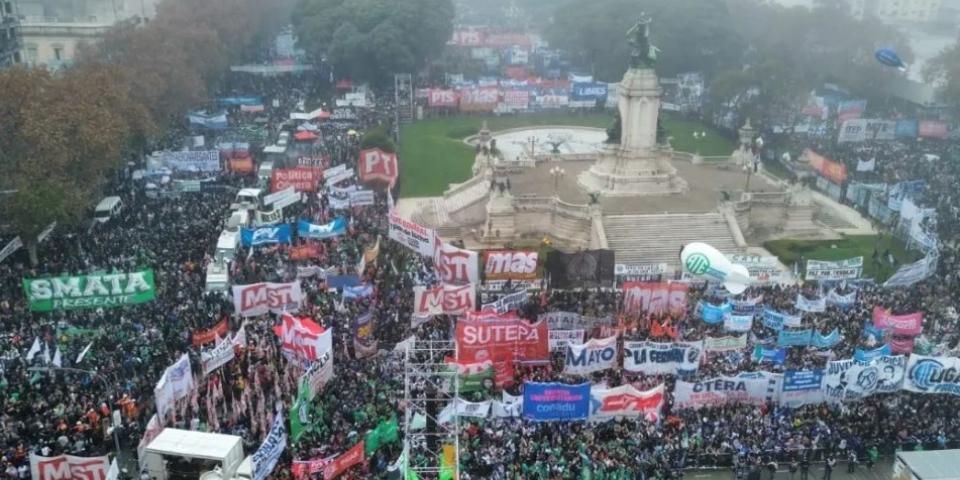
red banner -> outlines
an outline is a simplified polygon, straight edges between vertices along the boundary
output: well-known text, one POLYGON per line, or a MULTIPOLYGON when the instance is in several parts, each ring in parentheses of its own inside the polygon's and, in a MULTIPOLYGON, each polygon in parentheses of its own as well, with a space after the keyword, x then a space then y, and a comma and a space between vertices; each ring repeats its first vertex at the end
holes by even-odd
POLYGON ((192 332, 192 345, 198 347, 215 341, 216 336, 224 337, 229 332, 229 328, 227 320, 223 319, 210 329, 192 332))
POLYGON ((875 307, 873 314, 873 323, 876 328, 887 330, 891 330, 893 334, 905 336, 915 336, 922 333, 922 324, 923 316, 922 312, 918 312, 905 315, 892 315, 889 311, 879 307, 875 307))
POLYGON ((253 173, 255 169, 253 159, 249 155, 244 157, 233 157, 229 159, 227 163, 229 171, 234 173, 249 174, 253 173))
POLYGON ((394 185, 398 176, 398 162, 396 153, 389 153, 377 148, 360 150, 360 156, 358 161, 359 175, 360 180, 364 183, 375 182, 385 183, 391 187, 394 185))
POLYGON ((842 184, 847 175, 846 165, 842 163, 833 161, 822 156, 812 150, 808 149, 804 151, 812 168, 817 171, 826 178, 837 184, 842 184))
POLYGON ((307 260, 319 258, 321 254, 319 246, 316 244, 309 243, 303 245, 290 247, 288 255, 289 259, 297 261, 307 260))
POLYGON ((271 191, 276 192, 292 186, 299 192, 316 192, 318 183, 322 180, 323 174, 323 169, 315 167, 305 167, 301 166, 299 167, 284 169, 274 169, 272 173, 271 191))
POLYGON ((452 90, 434 89, 430 89, 428 99, 428 107, 446 107, 451 108, 457 106, 457 96, 456 92, 452 90))
POLYGON ((541 362, 549 360, 549 338, 547 322, 542 320, 532 324, 515 317, 511 319, 497 320, 479 320, 462 319, 457 322, 456 331, 456 339, 458 350, 458 362, 463 363, 476 363, 496 358, 502 352, 510 353, 515 360, 523 362, 541 362))
POLYGON ((486 280, 537 280, 538 252, 534 251, 506 250, 489 250, 483 252, 484 271, 486 280))
POLYGON ((65 455, 54 457, 46 457, 30 454, 30 462, 32 479, 37 480, 107 480, 110 462, 108 456, 90 457, 80 457, 65 455))
POLYGON ((467 47, 478 47, 484 45, 485 34, 484 32, 475 30, 458 30, 453 32, 452 38, 449 43, 453 45, 467 47))
POLYGON ((948 126, 945 122, 937 121, 924 120, 919 121, 918 130, 918 136, 925 138, 929 138, 946 139, 948 136, 948 126))
POLYGON ((496 107, 499 100, 499 91, 495 88, 473 88, 471 89, 465 89, 460 92, 460 111, 466 112, 479 111, 492 112, 496 107))
POLYGON ((474 285, 470 284, 462 286, 455 286, 449 285, 433 287, 434 288, 414 287, 415 300, 413 315, 419 317, 428 317, 441 314, 454 315, 461 315, 474 309, 476 301, 474 285))
POLYGON ((528 107, 530 98, 530 92, 523 90, 508 90, 504 92, 504 104, 508 107, 514 109, 525 109, 528 107))
POLYGON ((309 460, 305 461, 295 460, 292 463, 291 471, 295 479, 300 480, 307 480, 311 474, 323 472, 323 469, 333 461, 334 457, 327 458, 309 460))
POLYGON ((686 310, 688 285, 684 283, 646 282, 625 282, 623 286, 624 299, 623 304, 623 313, 630 315, 644 313, 660 314, 666 312, 681 314, 686 310))
POLYGON ((912 354, 914 347, 914 338, 910 337, 904 338, 894 338, 889 341, 889 344, 891 348, 891 352, 894 354, 912 354))
POLYGON ((365 461, 364 454, 364 441, 361 441, 346 452, 337 457, 335 460, 324 467, 323 472, 324 480, 332 480, 353 466, 363 463, 365 461))

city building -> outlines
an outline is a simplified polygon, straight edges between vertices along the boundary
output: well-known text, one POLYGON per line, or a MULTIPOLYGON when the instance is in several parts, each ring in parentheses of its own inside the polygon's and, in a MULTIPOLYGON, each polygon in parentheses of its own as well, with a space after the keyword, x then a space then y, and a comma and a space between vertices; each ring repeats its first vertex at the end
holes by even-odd
POLYGON ((16 5, 13 0, 0 0, 0 68, 4 68, 20 62, 20 52, 21 44, 20 40, 19 19, 17 12, 16 5))
POLYGON ((847 0, 852 16, 863 19, 866 16, 874 16, 886 23, 913 22, 929 22, 935 20, 943 5, 943 0, 847 0))

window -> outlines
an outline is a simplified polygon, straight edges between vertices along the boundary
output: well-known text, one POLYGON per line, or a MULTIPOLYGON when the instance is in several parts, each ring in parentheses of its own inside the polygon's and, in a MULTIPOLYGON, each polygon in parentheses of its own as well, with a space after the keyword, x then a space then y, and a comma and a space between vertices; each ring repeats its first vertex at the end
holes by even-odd
POLYGON ((63 59, 63 48, 59 46, 54 46, 53 49, 54 55, 54 59, 58 61, 64 60, 63 59))
POLYGON ((12 2, 8 1, 3 3, 4 11, 7 15, 12 15, 13 11, 12 6, 12 2))

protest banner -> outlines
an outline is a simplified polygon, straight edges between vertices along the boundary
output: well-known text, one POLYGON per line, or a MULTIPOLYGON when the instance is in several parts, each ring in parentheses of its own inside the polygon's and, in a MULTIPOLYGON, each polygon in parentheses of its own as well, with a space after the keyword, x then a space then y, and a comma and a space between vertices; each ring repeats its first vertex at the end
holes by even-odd
POLYGON ((582 344, 568 343, 566 352, 564 374, 585 375, 594 372, 611 368, 616 364, 618 351, 617 335, 601 339, 591 339, 582 344))
POLYGON ((526 418, 535 421, 566 421, 587 419, 590 413, 591 387, 590 383, 582 383, 578 385, 568 385, 557 383, 524 382, 523 389, 522 415, 526 418))
POLYGON ((813 331, 810 329, 805 329, 801 330, 781 330, 778 334, 777 345, 780 347, 804 347, 809 346, 812 342, 813 331))
POLYGON ((777 331, 782 330, 785 326, 794 327, 799 327, 802 323, 801 315, 792 315, 767 308, 763 309, 763 325, 777 331))
POLYGON ((305 366, 315 361, 325 354, 332 352, 332 329, 325 329, 307 317, 299 318, 288 313, 284 313, 281 320, 281 324, 273 327, 274 332, 281 340, 281 351, 290 362, 305 366))
POLYGON ((432 89, 428 89, 428 106, 432 108, 453 108, 457 107, 458 100, 456 92, 454 90, 432 89))
POLYGON ((827 304, 839 307, 839 308, 844 309, 852 308, 856 304, 857 291, 855 290, 843 295, 839 294, 835 289, 831 289, 828 293, 826 299, 827 304))
POLYGON ((194 387, 194 381, 189 356, 183 353, 178 360, 168 367, 165 370, 154 390, 155 403, 157 410, 157 414, 161 420, 166 419, 167 415, 173 407, 175 402, 187 397, 194 387))
POLYGON ((893 352, 889 344, 885 344, 872 350, 865 350, 858 348, 854 350, 854 360, 861 362, 868 362, 880 356, 888 356, 893 352))
POLYGON ((843 401, 855 401, 863 399, 877 393, 890 393, 899 390, 903 384, 907 365, 906 357, 902 356, 876 356, 865 363, 854 360, 844 360, 828 362, 823 385, 824 400, 832 402, 843 401))
POLYGON ((224 337, 229 331, 229 327, 226 317, 209 329, 193 331, 191 337, 193 346, 198 347, 208 343, 214 342, 217 336, 224 337))
POLYGON ((710 324, 716 324, 722 322, 725 316, 732 312, 732 303, 726 302, 720 305, 715 305, 702 301, 698 302, 698 310, 700 311, 700 315, 704 322, 710 324))
POLYGON ((339 217, 325 224, 321 225, 314 224, 302 219, 298 221, 298 235, 300 238, 319 239, 325 239, 340 236, 346 234, 348 220, 344 217, 339 217))
POLYGON ((221 170, 220 161, 220 153, 216 150, 211 150, 193 151, 186 150, 182 151, 166 151, 156 152, 151 156, 151 160, 155 160, 160 164, 174 171, 191 172, 215 172, 221 170))
POLYGON ((728 336, 716 338, 710 337, 706 337, 704 341, 704 352, 723 352, 741 350, 745 349, 747 346, 747 335, 741 335, 739 336, 728 336))
POLYGON ((370 310, 365 313, 356 316, 353 323, 353 337, 354 351, 356 358, 365 358, 376 354, 378 350, 378 339, 373 336, 374 323, 373 310, 370 310))
POLYGON ((821 313, 826 311, 826 299, 822 297, 811 299, 808 298, 801 293, 798 293, 796 298, 795 305, 796 309, 804 312, 817 313, 821 313))
POLYGON ((344 453, 338 456, 331 462, 324 467, 323 472, 323 480, 333 480, 353 466, 365 462, 365 446, 364 441, 360 441, 344 453))
POLYGON ((770 362, 781 366, 786 360, 786 349, 782 348, 772 348, 760 345, 756 345, 752 354, 752 359, 757 362, 760 363, 770 362))
POLYGON ((456 315, 461 315, 474 309, 476 301, 476 285, 469 284, 463 286, 445 285, 428 288, 424 286, 414 286, 414 307, 413 316, 424 318, 439 314, 456 315))
POLYGON ((814 370, 788 370, 784 373, 781 388, 778 399, 779 405, 789 408, 797 408, 803 405, 810 404, 818 404, 822 402, 824 397, 822 389, 824 374, 824 370, 820 369, 814 370))
POLYGON ((761 295, 753 298, 737 299, 731 299, 732 308, 731 313, 735 315, 754 315, 760 310, 761 304, 763 301, 763 296, 761 295))
POLYGON ((729 377, 725 376, 698 382, 677 381, 674 393, 674 405, 679 408, 694 408, 713 407, 725 405, 731 403, 739 403, 759 406, 765 404, 767 400, 771 380, 763 376, 757 378, 729 377))
POLYGON ((293 187, 298 192, 316 192, 318 185, 323 177, 323 169, 318 167, 300 166, 289 168, 273 168, 271 175, 271 191, 275 192, 283 190, 289 187, 293 187))
POLYGON ((842 336, 837 328, 835 328, 830 333, 825 336, 818 332, 814 332, 811 342, 812 346, 822 349, 831 348, 837 344, 842 340, 842 336))
POLYGON ((243 317, 263 315, 268 312, 277 313, 298 311, 303 299, 300 282, 296 281, 288 283, 259 283, 244 285, 232 285, 232 293, 235 313, 243 317))
POLYGON ((862 274, 863 266, 863 256, 836 261, 830 261, 808 260, 806 266, 805 280, 839 280, 859 278, 862 274))
POLYGON ((360 150, 357 166, 359 173, 359 180, 365 184, 376 183, 384 184, 392 189, 398 177, 398 159, 396 153, 392 153, 386 152, 378 148, 360 150))
POLYGON ((320 246, 313 243, 308 243, 303 245, 293 246, 288 250, 288 257, 290 260, 299 261, 309 260, 319 258, 321 254, 320 246))
POLYGON ((108 308, 146 303, 155 299, 156 291, 153 270, 141 270, 136 272, 65 276, 49 278, 23 279, 22 283, 31 311, 45 312, 55 310, 68 310, 90 308, 108 308))
POLYGON ((535 362, 543 362, 549 360, 549 338, 547 324, 542 320, 531 324, 515 316, 507 319, 486 320, 460 319, 456 326, 456 339, 459 357, 458 361, 462 363, 473 363, 500 357, 499 352, 505 351, 513 354, 513 358, 518 361, 535 362))
POLYGON ((878 306, 873 309, 873 321, 874 327, 884 330, 891 330, 895 335, 908 336, 915 336, 922 333, 923 313, 919 312, 903 315, 893 315, 890 311, 878 306))
POLYGON ((948 394, 960 397, 960 358, 927 356, 912 354, 909 359, 906 370, 906 377, 903 384, 905 390, 918 393, 935 394, 948 394))
POLYGON ((566 351, 568 342, 570 343, 577 344, 583 343, 585 332, 584 330, 555 330, 551 328, 549 331, 549 348, 551 352, 560 351, 566 351))
POLYGON ((476 284, 480 282, 477 252, 458 248, 448 243, 442 242, 439 237, 435 237, 434 261, 440 281, 445 284, 457 285, 476 284))
POLYGON ((108 480, 107 476, 110 465, 109 456, 87 457, 82 457, 67 455, 61 455, 54 457, 41 456, 30 453, 29 459, 32 480, 108 480))
POLYGON ((613 388, 604 388, 597 386, 593 386, 590 391, 591 401, 591 419, 608 419, 628 417, 642 417, 653 424, 659 420, 661 410, 665 402, 665 388, 662 384, 652 389, 645 391, 641 391, 631 385, 628 384, 613 388))
POLYGON ((299 387, 304 389, 306 393, 307 401, 312 401, 321 390, 323 386, 333 378, 334 372, 333 351, 328 351, 318 355, 299 379, 299 387))
POLYGON ((485 280, 537 280, 538 252, 534 251, 512 250, 486 250, 482 254, 485 280))
POLYGON ((412 221, 403 218, 392 211, 389 214, 389 239, 396 241, 424 257, 431 258, 434 256, 434 252, 435 234, 434 230, 426 228, 412 221))
POLYGON ((235 350, 231 336, 229 335, 222 339, 211 349, 201 351, 201 361, 203 376, 209 375, 209 374, 233 359, 235 355, 235 350))
POLYGON ((645 313, 661 314, 667 312, 678 314, 684 312, 687 306, 687 292, 689 287, 686 283, 647 282, 623 282, 623 313, 630 315, 645 313))
POLYGON ((253 229, 249 228, 241 228, 241 244, 245 247, 273 244, 287 244, 291 243, 291 228, 289 224, 280 224, 282 225, 262 227, 253 229))
POLYGON ((724 330, 734 332, 746 332, 752 330, 753 314, 741 315, 736 315, 731 313, 724 316, 723 318, 724 326, 724 330))
POLYGON ((663 343, 644 341, 624 342, 624 361, 623 368, 628 371, 639 372, 646 374, 673 374, 693 372, 698 369, 703 350, 703 342, 685 342, 663 343))
POLYGON ((499 297, 496 301, 482 305, 480 310, 488 310, 500 313, 504 313, 513 310, 519 310, 526 304, 530 297, 528 293, 524 290, 512 293, 499 297))

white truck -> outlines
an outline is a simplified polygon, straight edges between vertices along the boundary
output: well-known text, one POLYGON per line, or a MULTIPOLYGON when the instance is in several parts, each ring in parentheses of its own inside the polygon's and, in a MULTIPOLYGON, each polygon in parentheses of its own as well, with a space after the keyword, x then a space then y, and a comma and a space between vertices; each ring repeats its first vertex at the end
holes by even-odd
POLYGON ((166 428, 145 448, 140 463, 142 471, 148 475, 151 480, 169 480, 175 478, 204 478, 209 472, 219 472, 220 478, 233 480, 239 478, 238 473, 244 460, 243 443, 240 436, 218 434, 166 428))

